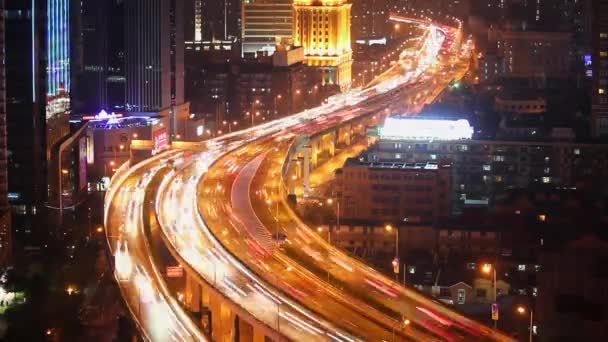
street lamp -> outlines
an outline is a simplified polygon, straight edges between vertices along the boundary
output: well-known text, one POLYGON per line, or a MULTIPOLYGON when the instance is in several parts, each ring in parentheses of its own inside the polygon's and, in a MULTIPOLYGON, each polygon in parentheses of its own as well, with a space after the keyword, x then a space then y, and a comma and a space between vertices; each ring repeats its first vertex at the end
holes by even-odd
MULTIPOLYGON (((340 226, 340 202, 338 198, 336 201, 336 221, 337 231, 339 234, 340 226)), ((335 201, 331 198, 328 198, 326 202, 327 202, 328 205, 332 205, 334 202, 335 201)))
POLYGON ((396 280, 398 280, 399 268, 399 230, 394 228, 391 224, 387 224, 386 226, 385 224, 385 230, 389 233, 393 231, 393 228, 395 231, 395 257, 392 262, 396 280))
POLYGON ((411 323, 409 319, 403 319, 403 321, 400 321, 396 322, 396 324, 392 326, 392 340, 393 342, 396 341, 396 328, 399 327, 401 328, 402 326, 405 327, 410 325, 411 323))
POLYGON ((252 102, 251 107, 250 116, 251 114, 251 125, 253 128, 254 124, 255 108, 255 105, 259 105, 260 103, 260 101, 258 100, 256 100, 252 102))
MULTIPOLYGON (((327 234, 327 238, 328 244, 332 245, 331 244, 331 232, 329 228, 328 227, 327 234)), ((323 232, 323 227, 319 226, 317 229, 318 232, 321 233, 323 232)))
MULTIPOLYGON (((532 342, 533 340, 533 317, 534 313, 532 309, 530 309, 529 312, 530 312, 529 319, 529 342, 532 342)), ((520 315, 524 315, 526 314, 526 310, 525 307, 521 306, 519 306, 517 307, 517 311, 520 315)))
POLYGON ((281 100, 283 95, 279 94, 274 97, 274 106, 273 110, 275 118, 278 114, 277 109, 277 100, 281 100))
MULTIPOLYGON (((496 267, 493 267, 493 265, 489 263, 485 263, 482 267, 482 269, 483 273, 488 274, 492 273, 493 281, 492 280, 493 288, 493 303, 497 303, 497 294, 496 273, 496 267)), ((496 329, 497 325, 497 320, 498 319, 494 320, 494 326, 496 329)))

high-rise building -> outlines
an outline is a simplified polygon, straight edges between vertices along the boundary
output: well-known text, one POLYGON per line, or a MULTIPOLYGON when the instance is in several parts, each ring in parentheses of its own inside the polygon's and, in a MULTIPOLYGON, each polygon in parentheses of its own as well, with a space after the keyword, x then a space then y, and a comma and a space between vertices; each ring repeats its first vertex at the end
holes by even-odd
POLYGON ((111 39, 108 39, 108 60, 107 83, 107 106, 109 110, 116 111, 123 111, 125 108, 126 79, 125 62, 125 38, 124 27, 125 23, 124 16, 124 2, 120 1, 111 1, 108 13, 108 35, 111 39))
POLYGON ((108 1, 92 0, 81 0, 80 4, 81 8, 77 11, 76 30, 78 32, 76 42, 77 48, 81 57, 74 60, 72 64, 75 85, 72 98, 73 112, 77 114, 86 113, 96 113, 101 109, 108 109, 107 85, 108 75, 108 56, 109 52, 108 45, 109 36, 108 29, 109 19, 108 14, 110 7, 108 1))
POLYGON ((351 37, 350 33, 351 27, 351 4, 344 0, 294 0, 294 45, 304 47, 307 64, 319 68, 322 72, 322 81, 326 84, 336 84, 342 89, 347 89, 351 83, 352 60, 351 37))
POLYGON ((592 92, 592 115, 593 135, 597 137, 603 137, 608 136, 608 0, 594 0, 593 5, 592 50, 592 54, 591 58, 593 83, 592 92))
MULTIPOLYGON (((0 267, 5 265, 10 258, 12 250, 12 237, 10 223, 10 212, 8 209, 8 200, 7 144, 6 117, 6 77, 5 64, 0 64, 0 267)), ((5 11, 4 0, 0 0, 0 60, 5 60, 5 11)))
POLYGON ((190 42, 213 41, 220 40, 236 42, 240 37, 241 30, 240 26, 241 20, 241 0, 183 0, 184 4, 185 12, 184 11, 186 25, 185 40, 190 42))
POLYGON ((259 52, 272 55, 276 49, 276 45, 286 40, 291 40, 293 35, 293 15, 292 0, 245 0, 242 4, 242 54, 252 53, 255 54, 259 52))
MULTIPOLYGON (((62 67, 50 73, 58 78, 48 77, 46 72, 45 37, 50 38, 46 33, 45 1, 35 0, 7 0, 5 4, 5 38, 7 127, 8 137, 8 180, 9 200, 14 207, 14 211, 21 214, 35 214, 45 200, 47 192, 46 186, 47 120, 46 110, 47 94, 47 81, 51 79, 57 93, 61 83, 63 88, 69 78, 61 74, 62 67)), ((54 59, 59 58, 59 52, 48 53, 54 59)))
POLYGON ((177 13, 180 1, 172 0, 126 0, 125 5, 125 50, 126 72, 126 106, 128 111, 135 112, 156 112, 170 107, 174 103, 183 98, 183 86, 176 85, 181 78, 183 83, 183 53, 176 53, 183 44, 183 25, 180 21, 183 17, 177 13))
POLYGON ((352 2, 352 35, 354 40, 374 38, 381 37, 386 35, 390 26, 388 19, 389 15, 389 2, 385 0, 356 0, 352 2))
POLYGON ((184 103, 184 76, 185 72, 184 67, 184 12, 183 1, 179 0, 171 0, 170 7, 170 54, 171 58, 170 62, 171 78, 171 106, 184 103))

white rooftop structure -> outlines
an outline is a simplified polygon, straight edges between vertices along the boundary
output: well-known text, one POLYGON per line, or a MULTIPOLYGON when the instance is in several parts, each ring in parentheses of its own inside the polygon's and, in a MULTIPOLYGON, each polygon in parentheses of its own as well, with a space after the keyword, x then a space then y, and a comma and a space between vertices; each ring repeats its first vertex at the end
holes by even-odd
POLYGON ((379 128, 379 134, 381 139, 386 140, 411 140, 432 141, 436 140, 443 141, 471 139, 474 131, 467 120, 463 119, 455 120, 425 119, 399 118, 391 117, 385 120, 384 126, 379 128))

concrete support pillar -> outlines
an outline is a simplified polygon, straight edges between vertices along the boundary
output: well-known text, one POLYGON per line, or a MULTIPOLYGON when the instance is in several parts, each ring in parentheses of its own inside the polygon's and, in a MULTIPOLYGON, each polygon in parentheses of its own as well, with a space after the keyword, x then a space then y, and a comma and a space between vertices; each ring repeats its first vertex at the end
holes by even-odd
POLYGON ((318 163, 318 156, 317 156, 319 152, 318 141, 316 140, 312 141, 311 142, 311 159, 312 167, 315 168, 317 167, 318 163))
POLYGON ((207 307, 207 309, 210 305, 210 291, 205 284, 202 286, 201 297, 201 302, 202 306, 207 307))
POLYGON ((253 330, 253 342, 265 342, 266 340, 264 332, 262 331, 258 328, 254 327, 253 330))
POLYGON ((253 342, 254 340, 254 330, 253 326, 239 317, 238 323, 239 327, 239 342, 253 342))
POLYGON ((336 144, 336 140, 335 133, 331 133, 331 137, 329 140, 329 155, 332 157, 334 157, 336 152, 336 147, 335 149, 336 144))
POLYGON ((210 308, 212 324, 212 340, 218 342, 230 342, 234 341, 235 316, 227 304, 223 302, 223 299, 216 296, 211 296, 210 301, 210 308))
POLYGON ((309 193, 310 181, 310 166, 311 154, 312 150, 310 146, 305 146, 302 151, 303 155, 303 161, 302 165, 303 169, 303 197, 307 197, 309 193))
POLYGON ((191 312, 198 313, 201 311, 200 303, 201 303, 200 297, 201 291, 200 287, 197 281, 194 277, 187 274, 186 277, 186 286, 185 295, 186 305, 191 312))

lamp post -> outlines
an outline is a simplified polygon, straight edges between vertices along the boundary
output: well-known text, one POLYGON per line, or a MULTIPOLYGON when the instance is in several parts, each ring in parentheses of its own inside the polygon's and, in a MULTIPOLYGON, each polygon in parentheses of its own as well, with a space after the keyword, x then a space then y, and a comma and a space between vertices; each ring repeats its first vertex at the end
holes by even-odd
POLYGON ((404 326, 404 327, 410 325, 410 323, 411 323, 409 319, 405 319, 402 321, 400 321, 396 323, 396 324, 392 326, 392 341, 395 342, 396 340, 396 327, 399 326, 399 327, 404 326))
MULTIPOLYGON (((483 264, 482 271, 487 274, 493 273, 492 274, 493 279, 492 283, 493 291, 493 295, 492 300, 493 298, 493 303, 497 303, 497 294, 496 273, 496 267, 489 263, 483 264)), ((494 323, 494 328, 498 327, 497 326, 497 319, 493 319, 494 323)))
POLYGON ((257 105, 261 102, 258 100, 256 100, 252 102, 251 107, 250 116, 251 114, 251 125, 253 128, 254 124, 255 108, 255 105, 257 105))
POLYGON ((237 121, 225 121, 224 119, 223 124, 223 125, 227 125, 228 127, 228 133, 231 133, 232 131, 232 126, 236 126, 237 125, 237 121))
POLYGON ((398 281, 399 267, 400 266, 399 261, 399 231, 397 228, 392 228, 394 227, 388 223, 386 226, 385 224, 385 230, 389 233, 393 231, 393 229, 395 230, 395 256, 393 261, 392 262, 393 267, 395 275, 395 280, 398 281))
MULTIPOLYGON (((534 312, 531 308, 529 311, 530 312, 529 319, 529 342, 532 342, 533 340, 533 318, 534 312)), ((522 315, 523 315, 527 312, 526 311, 525 307, 521 306, 518 306, 517 308, 517 312, 522 315)))
POLYGON ((275 117, 278 116, 277 107, 277 101, 282 99, 282 95, 280 94, 279 94, 274 97, 274 105, 273 112, 275 117))
MULTIPOLYGON (((331 244, 331 232, 328 226, 327 234, 327 238, 328 244, 332 245, 331 244)), ((320 225, 317 229, 318 232, 321 233, 323 232, 323 229, 320 225)))
MULTIPOLYGON (((337 230, 339 233, 340 225, 340 202, 338 198, 336 201, 336 220, 337 230)), ((332 205, 334 201, 331 197, 327 200, 327 204, 332 205)))
MULTIPOLYGON (((279 201, 277 201, 279 200, 275 201, 276 207, 275 219, 276 225, 276 239, 278 244, 279 242, 279 201)), ((273 202, 270 198, 266 200, 266 202, 269 207, 269 211, 271 211, 271 210, 270 206, 274 203, 273 202)))

